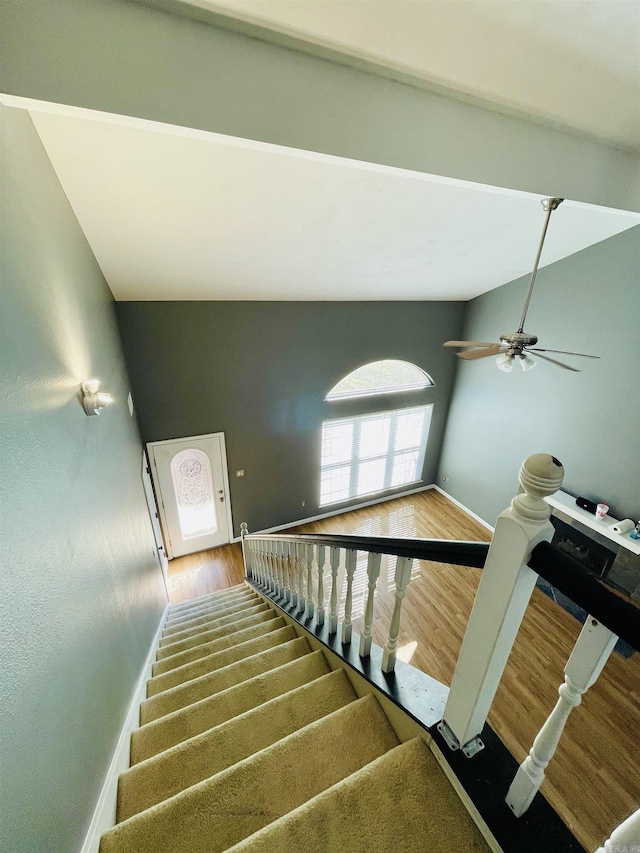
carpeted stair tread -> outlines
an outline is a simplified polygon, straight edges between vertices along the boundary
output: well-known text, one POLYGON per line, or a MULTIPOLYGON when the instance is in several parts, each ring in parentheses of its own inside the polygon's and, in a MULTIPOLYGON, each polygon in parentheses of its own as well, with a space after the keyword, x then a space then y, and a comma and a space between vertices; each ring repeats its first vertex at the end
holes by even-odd
POLYGON ((234 613, 246 610, 264 603, 258 596, 249 596, 241 598, 241 601, 231 603, 200 615, 188 617, 164 628, 162 634, 164 638, 196 627, 203 624, 214 621, 219 618, 223 618, 234 613))
POLYGON ((171 612, 167 613, 167 623, 175 622, 179 619, 186 619, 199 613, 205 613, 209 610, 214 610, 221 607, 227 607, 235 602, 241 601, 246 598, 257 597, 256 591, 252 589, 247 588, 224 598, 201 602, 200 604, 194 604, 176 613, 171 612))
POLYGON ((185 664, 170 671, 147 680, 147 698, 151 697, 189 681, 214 672, 246 658, 267 650, 296 638, 296 633, 292 626, 284 626, 279 629, 232 646, 223 650, 200 658, 190 663, 185 664))
POLYGON ((214 614, 223 610, 231 608, 235 605, 238 605, 247 600, 256 600, 260 598, 252 591, 247 590, 246 592, 240 593, 231 598, 220 601, 198 606, 177 614, 167 616, 165 628, 170 627, 198 616, 203 616, 210 613, 214 614))
POLYGON ((132 766, 235 717, 272 699, 329 673, 330 668, 322 652, 318 651, 302 656, 295 660, 258 675, 242 683, 202 700, 133 731, 131 737, 131 762, 132 766))
POLYGON ((366 765, 398 744, 397 737, 375 698, 369 695, 345 706, 210 778, 119 824, 102 836, 100 853, 199 853, 220 853, 366 765))
POLYGON ((233 587, 197 597, 174 604, 169 607, 168 615, 174 615, 198 607, 216 602, 227 600, 244 593, 256 591, 251 587, 244 583, 233 587))
POLYGON ((262 673, 309 653, 311 649, 305 636, 289 641, 213 672, 170 689, 142 702, 140 708, 140 723, 143 725, 201 700, 213 694, 220 692, 262 673))
POLYGON ((263 609, 256 614, 219 626, 213 629, 206 629, 174 643, 169 643, 157 649, 156 660, 160 661, 184 651, 201 645, 208 642, 229 636, 231 634, 249 627, 264 623, 277 618, 277 614, 271 609, 263 609))
POLYGON ((294 689, 155 756, 134 766, 120 776, 118 788, 118 823, 225 769, 356 699, 356 694, 343 670, 338 670, 294 689))
POLYGON ((170 605, 169 609, 169 613, 174 613, 197 605, 208 601, 216 599, 220 600, 251 588, 244 582, 235 586, 223 589, 189 599, 170 605))
POLYGON ((213 619, 209 619, 202 623, 197 624, 178 632, 172 632, 163 636, 160 640, 160 646, 168 645, 195 636, 208 630, 212 630, 232 623, 246 617, 268 610, 268 604, 262 603, 228 613, 230 615, 220 616, 213 619))
POLYGON ((243 841, 228 849, 227 853, 343 853, 430 853, 434 851, 441 853, 487 853, 489 847, 429 750, 420 739, 416 738, 392 750, 243 841))
POLYGON ((279 617, 226 635, 217 639, 191 648, 163 659, 153 664, 152 669, 152 677, 158 676, 211 654, 222 651, 233 646, 277 630, 286 625, 283 617, 279 617))

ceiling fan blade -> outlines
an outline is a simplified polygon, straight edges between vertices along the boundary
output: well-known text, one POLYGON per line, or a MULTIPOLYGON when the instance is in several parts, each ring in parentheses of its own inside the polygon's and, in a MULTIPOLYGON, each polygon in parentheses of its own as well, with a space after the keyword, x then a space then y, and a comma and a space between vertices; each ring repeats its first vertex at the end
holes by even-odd
POLYGON ((466 360, 473 360, 497 355, 506 351, 506 348, 498 344, 494 344, 484 348, 457 353, 457 356, 466 360))
POLYGON ((563 368, 573 372, 581 372, 581 371, 573 367, 567 365, 547 356, 542 355, 536 350, 536 357, 552 363, 563 368))
POLYGON ((587 357, 597 359, 601 358, 598 356, 573 352, 553 350, 554 349, 547 349, 525 348, 531 351, 539 353, 540 352, 550 352, 560 354, 566 354, 574 356, 587 357))
POLYGON ((443 346, 448 347, 491 347, 497 345, 494 343, 481 342, 473 341, 448 341, 443 344, 443 346))

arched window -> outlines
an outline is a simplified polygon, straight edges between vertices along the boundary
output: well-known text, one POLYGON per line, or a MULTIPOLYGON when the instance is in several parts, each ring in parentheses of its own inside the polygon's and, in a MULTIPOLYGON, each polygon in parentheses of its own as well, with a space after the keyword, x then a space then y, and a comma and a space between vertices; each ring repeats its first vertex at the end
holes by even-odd
MULTIPOLYGON (((322 506, 420 483, 431 420, 433 403, 392 410, 386 409, 353 416, 325 420, 322 425, 320 504, 322 506)), ((416 365, 400 360, 383 360, 364 365, 350 373, 334 386, 325 399, 330 402, 399 392, 420 390, 435 385, 430 376, 416 365)))
POLYGON ((330 390, 325 399, 329 401, 343 399, 348 399, 413 390, 420 390, 435 384, 427 373, 412 363, 400 360, 387 359, 366 364, 358 368, 347 375, 330 390))

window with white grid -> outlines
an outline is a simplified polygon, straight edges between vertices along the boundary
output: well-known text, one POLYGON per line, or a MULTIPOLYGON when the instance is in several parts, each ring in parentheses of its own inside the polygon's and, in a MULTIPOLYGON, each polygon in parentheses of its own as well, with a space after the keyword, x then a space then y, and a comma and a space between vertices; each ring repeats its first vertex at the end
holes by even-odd
POLYGON ((322 429, 321 478, 320 504, 325 505, 373 494, 420 481, 431 420, 433 404, 408 408, 324 421, 322 429))

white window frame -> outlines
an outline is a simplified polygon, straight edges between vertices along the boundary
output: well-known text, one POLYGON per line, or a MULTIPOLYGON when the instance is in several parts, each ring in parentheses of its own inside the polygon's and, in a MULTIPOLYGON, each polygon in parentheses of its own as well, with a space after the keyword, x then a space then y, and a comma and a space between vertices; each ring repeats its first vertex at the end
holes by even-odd
POLYGON ((380 494, 387 491, 399 489, 422 482, 422 477, 397 485, 391 485, 394 463, 397 456, 418 450, 418 455, 416 466, 416 472, 421 475, 423 467, 429 433, 432 420, 434 404, 429 403, 392 410, 371 412, 353 416, 323 420, 320 454, 321 461, 320 470, 320 493, 319 506, 323 507, 351 501, 357 498, 380 494), (326 425, 341 423, 353 423, 352 448, 350 460, 322 465, 322 442, 326 425), (366 419, 392 415, 386 453, 360 459, 358 455, 361 425, 366 419), (425 415, 419 445, 394 451, 399 416, 415 410, 423 410, 425 415), (344 467, 347 463, 350 467, 349 496, 335 500, 322 501, 322 475, 325 471, 344 467), (383 488, 361 493, 357 492, 360 463, 385 458, 386 462, 383 488))

